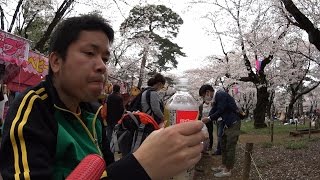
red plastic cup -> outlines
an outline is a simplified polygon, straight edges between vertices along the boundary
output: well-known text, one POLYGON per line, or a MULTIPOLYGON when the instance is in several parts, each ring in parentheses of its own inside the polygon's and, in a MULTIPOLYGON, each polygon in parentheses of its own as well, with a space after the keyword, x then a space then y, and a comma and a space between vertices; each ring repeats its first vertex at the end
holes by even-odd
POLYGON ((99 180, 101 176, 106 168, 105 162, 103 158, 97 154, 89 154, 80 162, 74 170, 70 173, 66 179, 67 180, 99 180))

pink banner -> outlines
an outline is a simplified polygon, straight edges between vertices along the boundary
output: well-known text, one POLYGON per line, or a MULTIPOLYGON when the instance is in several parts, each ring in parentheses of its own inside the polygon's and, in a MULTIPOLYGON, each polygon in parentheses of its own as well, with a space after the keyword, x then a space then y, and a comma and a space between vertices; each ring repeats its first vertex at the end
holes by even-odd
POLYGON ((259 59, 257 60, 256 61, 256 70, 257 72, 260 71, 262 61, 263 60, 259 59))
POLYGON ((22 65, 24 66, 28 57, 29 49, 29 42, 25 39, 11 34, 4 31, 0 30, 0 62, 7 62, 13 64, 22 65))
POLYGON ((237 85, 235 85, 233 86, 234 94, 238 94, 239 92, 239 86, 237 85))
POLYGON ((31 73, 38 74, 44 77, 45 76, 47 75, 48 71, 49 64, 48 63, 48 58, 41 54, 30 50, 27 62, 27 66, 23 68, 26 71, 31 73))

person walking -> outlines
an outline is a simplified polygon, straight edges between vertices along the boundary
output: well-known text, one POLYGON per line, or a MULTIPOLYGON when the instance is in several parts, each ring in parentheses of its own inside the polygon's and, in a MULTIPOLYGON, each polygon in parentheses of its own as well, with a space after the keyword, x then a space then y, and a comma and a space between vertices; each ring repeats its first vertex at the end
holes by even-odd
POLYGON ((108 96, 106 101, 107 113, 106 121, 107 123, 107 137, 109 141, 110 143, 111 141, 112 133, 114 128, 117 123, 121 118, 124 112, 124 108, 123 99, 120 93, 120 86, 116 84, 114 84, 112 93, 108 96))

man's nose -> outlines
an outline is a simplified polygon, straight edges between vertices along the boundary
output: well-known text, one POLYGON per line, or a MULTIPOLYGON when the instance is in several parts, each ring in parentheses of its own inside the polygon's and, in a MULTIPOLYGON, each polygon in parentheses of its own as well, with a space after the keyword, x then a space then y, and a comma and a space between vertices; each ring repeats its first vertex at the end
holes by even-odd
POLYGON ((107 70, 107 66, 102 57, 101 57, 99 58, 98 58, 95 65, 96 71, 100 73, 105 74, 107 70))

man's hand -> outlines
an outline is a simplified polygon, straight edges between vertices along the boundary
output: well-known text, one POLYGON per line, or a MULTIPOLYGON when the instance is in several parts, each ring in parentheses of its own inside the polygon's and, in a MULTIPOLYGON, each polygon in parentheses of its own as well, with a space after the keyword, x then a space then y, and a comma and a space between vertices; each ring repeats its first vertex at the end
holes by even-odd
POLYGON ((159 125, 160 128, 164 128, 165 126, 165 122, 161 122, 159 125))
POLYGON ((205 134, 201 130, 204 125, 201 121, 194 121, 193 122, 189 122, 171 126, 167 128, 163 128, 154 132, 150 134, 137 151, 133 153, 133 154, 148 174, 151 179, 167 179, 193 166, 200 160, 201 156, 201 152, 203 148, 203 144, 201 142, 205 140, 205 134))
POLYGON ((210 118, 209 117, 205 117, 200 120, 204 123, 208 123, 210 120, 210 118))

